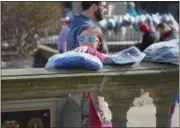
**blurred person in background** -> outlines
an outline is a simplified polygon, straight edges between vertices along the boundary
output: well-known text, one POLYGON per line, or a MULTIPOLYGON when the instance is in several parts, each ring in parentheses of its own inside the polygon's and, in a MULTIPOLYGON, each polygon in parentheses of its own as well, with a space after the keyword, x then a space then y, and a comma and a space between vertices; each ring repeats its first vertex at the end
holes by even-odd
POLYGON ((179 37, 179 35, 177 31, 165 23, 161 23, 157 25, 157 28, 156 26, 158 33, 159 31, 160 37, 159 41, 166 41, 174 39, 178 39, 179 37))
POLYGON ((127 7, 127 13, 131 16, 135 17, 137 14, 136 10, 135 9, 135 3, 133 2, 128 2, 127 7))
POLYGON ((63 24, 59 34, 58 41, 58 49, 59 53, 63 53, 66 52, 66 43, 69 32, 69 28, 68 25, 70 21, 69 17, 65 17, 67 18, 62 18, 61 20, 62 24, 63 24))
POLYGON ((147 23, 142 23, 140 26, 140 30, 139 28, 140 33, 142 36, 142 42, 136 45, 135 46, 141 50, 139 51, 143 51, 152 44, 156 42, 157 38, 157 37, 156 33, 152 31, 147 23))
POLYGON ((68 51, 78 47, 79 45, 78 41, 77 40, 77 34, 78 36, 80 32, 83 27, 88 26, 99 26, 95 23, 102 20, 103 18, 103 13, 105 12, 106 8, 106 2, 96 1, 83 1, 81 2, 82 10, 82 14, 76 15, 72 18, 71 23, 69 25, 69 29, 70 29, 67 41, 67 49, 68 51))

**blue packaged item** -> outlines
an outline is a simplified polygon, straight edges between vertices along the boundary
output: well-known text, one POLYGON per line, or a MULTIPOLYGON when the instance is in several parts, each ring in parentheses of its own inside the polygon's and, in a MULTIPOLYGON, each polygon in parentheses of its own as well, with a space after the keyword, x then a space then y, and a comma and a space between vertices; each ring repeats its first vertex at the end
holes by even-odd
POLYGON ((52 56, 49 58, 47 63, 45 67, 47 69, 57 68, 64 69, 83 69, 92 70, 96 71, 102 69, 103 65, 101 61, 97 57, 87 53, 83 53, 79 52, 70 51, 62 54, 56 54, 52 56))
POLYGON ((146 54, 146 58, 145 56, 144 60, 149 61, 165 63, 170 63, 174 64, 179 65, 179 39, 174 39, 172 40, 166 41, 155 43, 151 45, 147 48, 144 51, 144 53, 146 54))
POLYGON ((125 64, 140 63, 144 58, 146 55, 137 48, 133 46, 132 46, 128 48, 118 52, 119 53, 113 54, 115 55, 110 55, 105 58, 103 63, 109 65, 120 64, 118 65, 125 64))

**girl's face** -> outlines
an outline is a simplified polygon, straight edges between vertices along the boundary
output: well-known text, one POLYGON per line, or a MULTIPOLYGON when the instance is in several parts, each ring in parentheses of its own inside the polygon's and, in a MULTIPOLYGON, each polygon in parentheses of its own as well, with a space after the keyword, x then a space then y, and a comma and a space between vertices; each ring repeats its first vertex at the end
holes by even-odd
POLYGON ((97 38, 98 32, 95 30, 91 29, 87 29, 87 30, 82 31, 80 35, 78 37, 79 45, 82 46, 87 46, 95 49, 99 48, 100 40, 99 42, 98 36, 97 38))

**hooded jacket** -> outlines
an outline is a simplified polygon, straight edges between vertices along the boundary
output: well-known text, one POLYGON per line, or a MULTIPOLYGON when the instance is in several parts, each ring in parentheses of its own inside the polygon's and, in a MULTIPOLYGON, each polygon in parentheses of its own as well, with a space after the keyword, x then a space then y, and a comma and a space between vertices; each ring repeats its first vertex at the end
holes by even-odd
POLYGON ((72 19, 69 25, 69 29, 70 29, 67 40, 67 50, 70 51, 68 50, 73 50, 75 48, 79 46, 79 44, 77 40, 77 36, 79 35, 82 28, 86 26, 97 26, 97 24, 95 23, 87 17, 81 14, 79 15, 75 15, 72 19))
POLYGON ((136 45, 135 46, 139 48, 141 52, 142 51, 143 51, 152 44, 156 42, 157 38, 156 33, 151 31, 147 32, 146 32, 143 37, 142 40, 142 42, 136 45))

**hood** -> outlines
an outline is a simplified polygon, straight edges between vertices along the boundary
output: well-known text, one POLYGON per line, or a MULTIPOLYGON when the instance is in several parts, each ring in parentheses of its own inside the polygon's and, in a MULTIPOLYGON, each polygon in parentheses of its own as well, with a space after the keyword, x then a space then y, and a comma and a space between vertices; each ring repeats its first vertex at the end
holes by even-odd
POLYGON ((87 24, 96 24, 94 22, 87 17, 81 14, 77 15, 75 15, 72 19, 69 25, 69 28, 72 29, 79 26, 83 26, 87 24))

